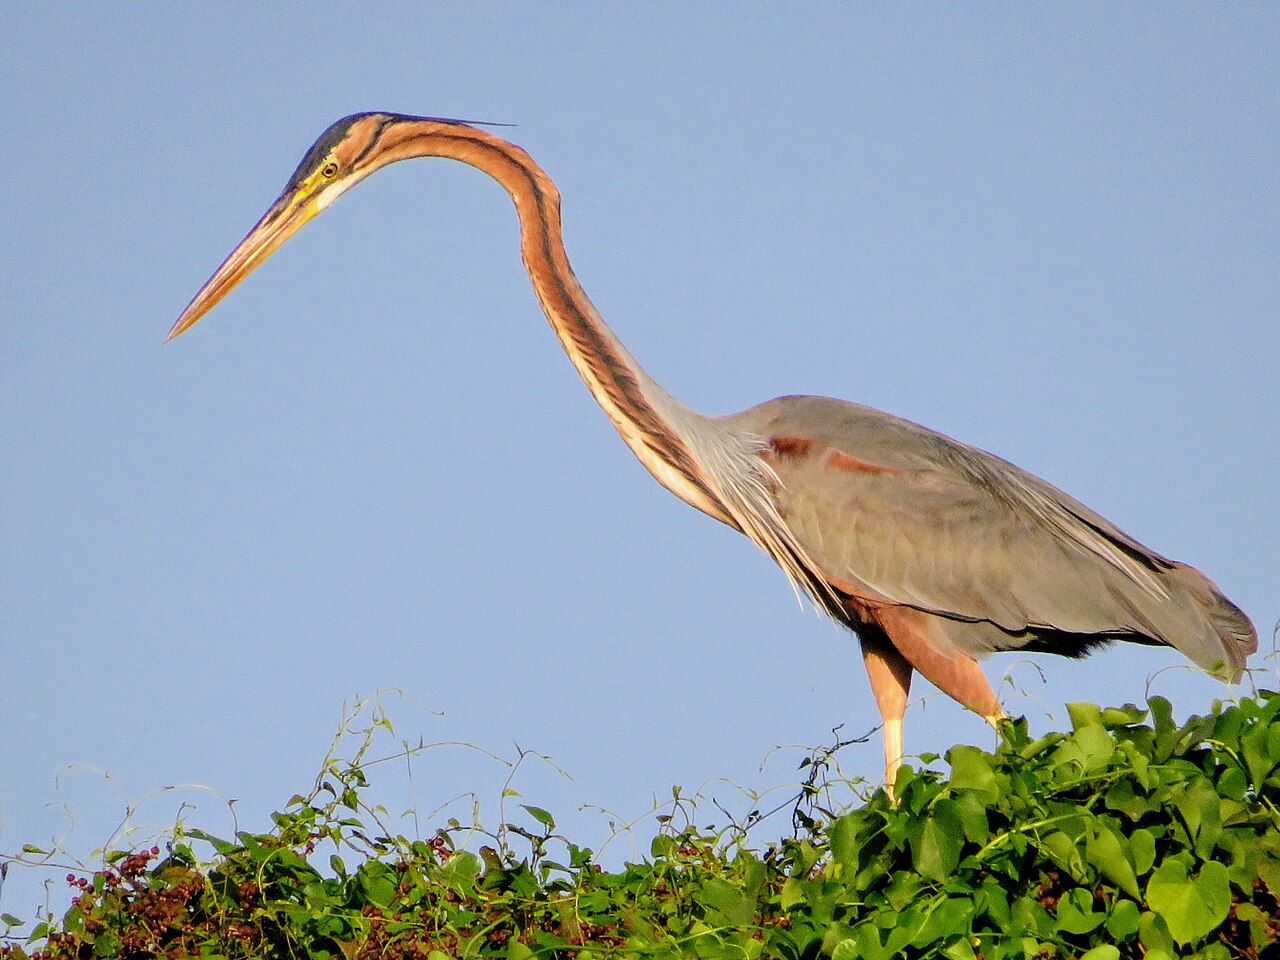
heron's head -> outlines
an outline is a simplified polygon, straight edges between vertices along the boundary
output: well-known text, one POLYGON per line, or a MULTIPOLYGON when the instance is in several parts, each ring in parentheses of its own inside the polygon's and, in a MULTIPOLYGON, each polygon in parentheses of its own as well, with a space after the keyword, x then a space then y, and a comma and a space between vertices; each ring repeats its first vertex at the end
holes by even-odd
POLYGON ((170 330, 167 339, 173 339, 195 323, 300 228, 345 192, 388 160, 381 148, 386 131, 399 123, 424 119, 384 113, 363 113, 349 116, 332 124, 309 149, 282 192, 259 221, 198 292, 170 330))

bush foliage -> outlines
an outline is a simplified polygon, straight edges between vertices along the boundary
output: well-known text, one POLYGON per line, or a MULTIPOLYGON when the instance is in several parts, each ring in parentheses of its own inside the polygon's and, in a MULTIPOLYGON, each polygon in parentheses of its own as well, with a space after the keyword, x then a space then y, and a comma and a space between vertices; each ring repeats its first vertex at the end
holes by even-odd
POLYGON ((330 763, 310 796, 293 798, 270 832, 225 839, 184 828, 167 847, 110 855, 108 868, 67 879, 78 895, 61 921, 39 923, 26 943, 0 946, 0 958, 420 958, 483 957, 522 958, 673 957, 726 958, 949 958, 955 960, 1146 957, 1265 958, 1280 956, 1280 694, 1265 692, 1177 725, 1166 700, 1153 698, 1146 709, 1071 705, 1072 731, 1032 739, 1022 721, 1007 723, 995 753, 960 745, 947 752, 950 774, 902 769, 895 806, 879 791, 865 805, 837 816, 798 803, 795 835, 760 852, 741 837, 712 836, 667 818, 647 860, 610 873, 594 865, 592 852, 556 835, 551 813, 525 805, 526 826, 505 824, 528 848, 519 856, 504 842, 472 853, 454 846, 466 831, 453 820, 428 842, 389 835, 361 798, 365 780, 360 761, 330 763), (208 863, 195 856, 199 843, 213 847, 208 863))

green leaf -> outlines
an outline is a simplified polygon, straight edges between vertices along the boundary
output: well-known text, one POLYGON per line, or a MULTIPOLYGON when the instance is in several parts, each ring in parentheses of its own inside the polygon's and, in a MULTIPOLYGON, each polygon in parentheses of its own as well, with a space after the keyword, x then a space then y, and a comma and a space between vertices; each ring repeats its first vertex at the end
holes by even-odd
POLYGON ((861 960, 862 954, 859 948, 858 941, 853 938, 848 938, 839 942, 832 951, 831 956, 831 960, 861 960))
POLYGON ((1101 706, 1088 702, 1072 702, 1065 705, 1073 727, 1077 731, 1087 726, 1100 723, 1102 714, 1101 706))
POLYGON ((1079 848, 1075 840, 1060 830, 1053 830, 1040 838, 1039 845, 1045 854, 1060 867, 1068 872, 1077 883, 1086 883, 1090 878, 1079 848))
POLYGON ((434 876, 443 884, 459 892, 464 892, 473 887, 475 881, 481 871, 481 862, 476 856, 468 851, 457 851, 435 871, 434 876))
POLYGON ((1240 742, 1242 755, 1254 788, 1258 790, 1262 789, 1268 776, 1273 768, 1280 763, 1280 725, 1272 724, 1257 724, 1242 736, 1240 742))
POLYGON ((996 775, 993 768, 994 758, 989 754, 969 745, 958 745, 947 751, 947 757, 952 769, 950 785, 953 790, 971 790, 989 802, 995 801, 999 794, 996 775))
POLYGON ((942 950, 942 954, 950 960, 975 960, 975 955, 970 941, 968 937, 959 937, 942 950))
POLYGON ((555 830, 555 822, 553 816, 545 809, 535 806, 521 804, 522 808, 537 820, 537 821, 551 830, 555 830))
POLYGON ((674 838, 666 834, 656 834, 650 842, 650 855, 655 861, 675 858, 678 851, 678 843, 674 838))
POLYGON ((1150 957, 1154 954, 1161 954, 1171 960, 1178 952, 1175 944, 1162 917, 1151 911, 1147 911, 1140 914, 1139 927, 1139 938, 1141 945, 1146 950, 1145 957, 1150 957))
POLYGON ((1123 843, 1117 830, 1110 818, 1100 818, 1095 821, 1093 830, 1087 835, 1086 854, 1088 862, 1104 876, 1131 897, 1137 899, 1141 896, 1134 869, 1125 853, 1123 843))
POLYGON ((928 907, 924 921, 910 941, 913 946, 922 947, 939 942, 944 942, 954 936, 968 934, 973 910, 973 901, 961 898, 950 898, 928 907))
MULTIPOLYGON (((1106 765, 1114 755, 1116 747, 1115 742, 1106 729, 1097 722, 1080 728, 1064 740, 1055 753, 1054 759, 1057 764, 1062 765, 1072 764, 1078 766, 1080 772, 1090 773, 1106 765)), ((1060 779, 1066 779, 1076 774, 1071 773, 1060 779)))
POLYGON ((1149 746, 1139 744, 1132 740, 1127 740, 1119 744, 1119 749, 1130 766, 1132 777, 1143 789, 1148 790, 1152 787, 1152 780, 1150 772, 1150 759, 1148 754, 1149 746))
POLYGON ((1243 801, 1248 787, 1248 780, 1244 771, 1240 767, 1232 766, 1224 769, 1218 781, 1217 790, 1220 796, 1235 801, 1243 801))
POLYGON ((1132 900, 1121 899, 1115 902, 1105 924, 1108 933, 1116 940, 1125 940, 1131 937, 1138 931, 1139 925, 1140 911, 1138 905, 1132 900))
POLYGON ((1196 854, 1202 859, 1210 858, 1222 829, 1219 794, 1206 778, 1197 778, 1176 794, 1173 799, 1174 806, 1186 826, 1196 854))
POLYGON ((806 885, 794 877, 790 877, 785 882, 779 895, 779 904, 784 911, 790 911, 798 904, 804 902, 806 885))
POLYGON ((1057 913, 1059 929, 1069 934, 1086 934, 1100 926, 1105 918, 1105 914, 1092 910, 1093 896, 1089 891, 1081 888, 1074 888, 1060 898, 1057 913))
POLYGON ((385 875, 371 876, 361 873, 360 878, 361 884, 370 903, 383 908, 388 907, 396 897, 396 885, 394 881, 385 875))
POLYGON ((1145 875, 1153 866, 1155 857, 1155 840, 1151 832, 1142 827, 1133 831, 1129 837, 1130 852, 1135 872, 1139 876, 1145 875))
POLYGON ((857 843, 858 818, 851 814, 837 819, 831 826, 829 832, 832 856, 837 864, 850 875, 857 871, 861 844, 857 843))
POLYGON ((1103 709, 1101 716, 1102 724, 1110 728, 1128 726, 1141 723, 1146 717, 1147 711, 1132 704, 1128 704, 1123 707, 1110 707, 1103 709))
POLYGON ((1088 951, 1081 956, 1080 960, 1119 960, 1120 952, 1118 948, 1112 945, 1104 944, 1088 951))
POLYGON ((723 915, 731 924, 744 925, 750 922, 755 912, 755 899, 749 896, 736 886, 720 879, 710 879, 705 882, 701 891, 696 895, 696 899, 705 906, 723 915))
POLYGON ((984 845, 990 837, 990 829, 987 812, 990 801, 984 802, 982 795, 976 792, 966 792, 955 797, 953 801, 955 810, 962 824, 965 837, 974 844, 984 845))
POLYGON ((1189 878, 1185 863, 1179 859, 1168 859, 1154 872, 1148 885, 1146 895, 1147 903, 1165 922, 1171 935, 1178 944, 1183 946, 1206 936, 1226 919, 1231 902, 1227 868, 1219 862, 1206 862, 1197 878, 1189 878))
POLYGON ((920 874, 930 879, 942 881, 955 872, 964 838, 963 826, 953 800, 943 799, 936 804, 927 819, 923 820, 909 835, 913 856, 913 865, 920 874))

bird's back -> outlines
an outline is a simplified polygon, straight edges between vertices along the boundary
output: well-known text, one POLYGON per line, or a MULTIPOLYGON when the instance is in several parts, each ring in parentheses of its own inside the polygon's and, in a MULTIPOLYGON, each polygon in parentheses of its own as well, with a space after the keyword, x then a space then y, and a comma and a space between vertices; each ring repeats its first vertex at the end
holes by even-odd
POLYGON ((781 397, 723 420, 725 425, 768 441, 767 458, 780 483, 775 494, 779 511, 823 579, 854 596, 910 606, 942 617, 948 642, 971 657, 1002 649, 1043 649, 1077 656, 1100 642, 1117 639, 1171 645, 1208 670, 1235 678, 1258 642, 1250 620, 1199 571, 1159 555, 1056 487, 1000 458, 909 421, 865 406, 824 397, 781 397))

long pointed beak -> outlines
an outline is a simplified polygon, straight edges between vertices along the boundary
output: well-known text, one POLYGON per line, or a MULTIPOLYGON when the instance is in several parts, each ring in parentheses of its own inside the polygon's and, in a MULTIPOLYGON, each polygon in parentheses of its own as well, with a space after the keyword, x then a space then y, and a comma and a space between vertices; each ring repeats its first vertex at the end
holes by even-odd
POLYGON ((291 236, 318 213, 320 208, 313 200, 300 197, 296 191, 286 191, 273 204, 248 234, 223 262, 190 302, 168 333, 166 342, 172 340, 193 325, 219 302, 236 285, 263 262, 291 236))

